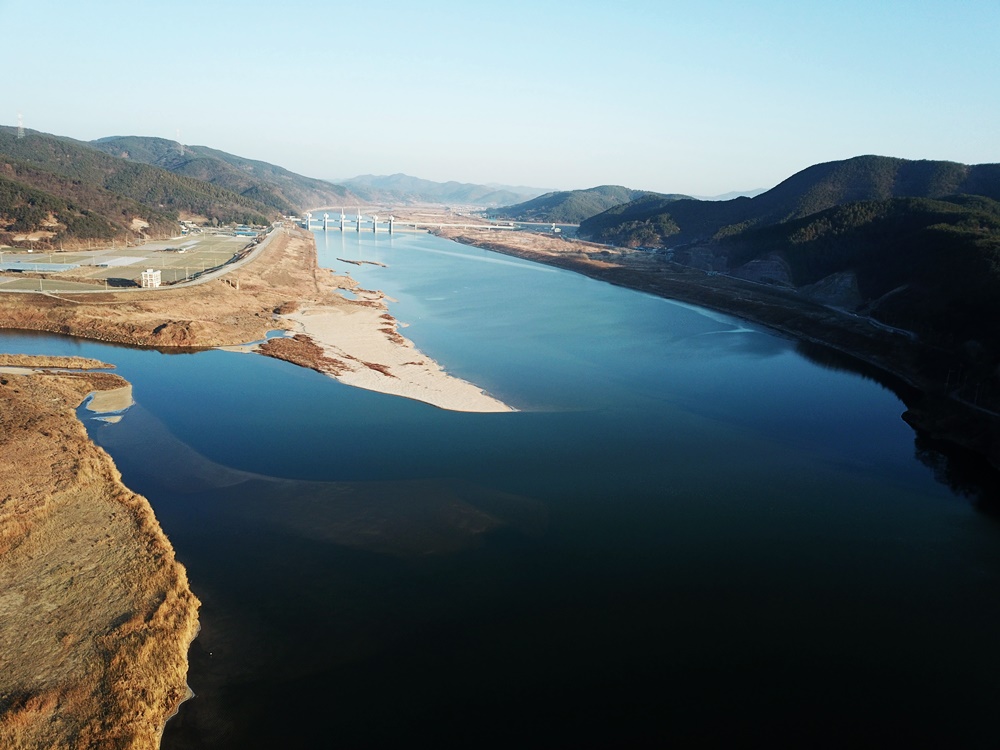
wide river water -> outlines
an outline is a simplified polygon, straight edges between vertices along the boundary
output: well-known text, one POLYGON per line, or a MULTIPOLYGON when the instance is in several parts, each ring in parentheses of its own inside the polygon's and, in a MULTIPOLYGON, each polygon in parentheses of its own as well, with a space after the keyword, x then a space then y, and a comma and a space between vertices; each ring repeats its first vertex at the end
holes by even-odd
POLYGON ((810 350, 736 319, 422 234, 347 233, 316 234, 321 263, 390 295, 404 334, 445 367, 521 410, 510 414, 466 414, 344 386, 322 375, 265 357, 216 351, 170 355, 44 335, 0 333, 0 351, 92 356, 111 362, 134 384, 136 404, 113 426, 85 417, 92 437, 111 453, 127 485, 148 497, 200 597, 202 631, 192 648, 189 681, 196 695, 165 730, 164 749, 278 747, 553 746, 719 745, 996 747, 1000 741, 1000 531, 989 476, 969 474, 919 442, 900 416, 905 407, 894 392, 826 350, 810 350), (388 267, 344 265, 337 258, 377 261, 388 267))

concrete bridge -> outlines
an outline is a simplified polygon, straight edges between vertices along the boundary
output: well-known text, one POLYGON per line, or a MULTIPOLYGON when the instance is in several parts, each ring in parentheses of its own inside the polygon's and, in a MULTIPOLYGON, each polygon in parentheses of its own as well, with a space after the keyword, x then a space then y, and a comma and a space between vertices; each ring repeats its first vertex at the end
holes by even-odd
MULTIPOLYGON (((359 210, 356 216, 346 216, 342 210, 339 216, 332 216, 328 213, 324 213, 322 218, 315 217, 309 212, 305 213, 301 226, 311 231, 321 228, 325 231, 337 230, 346 231, 351 226, 356 232, 367 231, 369 226, 373 233, 381 232, 378 215, 363 216, 359 210)), ((488 229, 509 229, 513 227, 506 225, 487 224, 477 223, 450 223, 438 221, 404 221, 390 215, 382 220, 382 227, 392 234, 397 231, 419 231, 434 228, 450 227, 457 228, 488 229)))
MULTIPOLYGON (((361 232, 363 227, 370 227, 372 232, 379 232, 379 218, 376 214, 366 217, 359 212, 355 217, 347 217, 342 211, 338 217, 333 217, 328 213, 324 213, 322 218, 315 217, 310 213, 306 213, 302 223, 302 227, 311 230, 322 228, 325 232, 335 228, 345 232, 349 224, 353 226, 356 232, 361 232)), ((381 221, 390 234, 395 233, 397 221, 394 216, 391 215, 381 221)))

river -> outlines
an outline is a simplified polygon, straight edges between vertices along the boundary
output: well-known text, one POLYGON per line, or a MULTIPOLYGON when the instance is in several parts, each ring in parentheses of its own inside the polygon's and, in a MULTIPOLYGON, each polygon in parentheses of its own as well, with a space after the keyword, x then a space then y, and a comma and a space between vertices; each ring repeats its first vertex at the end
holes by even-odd
POLYGON ((317 232, 320 262, 388 294, 404 335, 449 370, 520 410, 509 414, 465 414, 345 386, 319 374, 263 357, 218 351, 166 354, 34 334, 0 333, 0 351, 91 356, 113 362, 134 387, 136 402, 118 425, 86 419, 91 436, 111 453, 128 486, 148 497, 203 603, 201 634, 192 647, 189 681, 196 695, 165 730, 165 750, 186 748, 440 745, 545 747, 655 744, 995 746, 1000 679, 1000 531, 987 475, 965 475, 916 438, 899 416, 905 407, 892 389, 831 352, 806 348, 739 320, 426 235, 317 232), (385 264, 347 265, 336 258, 385 264))

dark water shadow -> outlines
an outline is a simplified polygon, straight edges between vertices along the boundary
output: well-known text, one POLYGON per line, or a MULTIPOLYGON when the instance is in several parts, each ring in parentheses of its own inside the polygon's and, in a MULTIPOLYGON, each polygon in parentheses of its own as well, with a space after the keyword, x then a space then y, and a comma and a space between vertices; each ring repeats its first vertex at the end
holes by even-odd
POLYGON ((920 399, 920 391, 900 378, 870 363, 819 343, 799 340, 795 346, 796 352, 809 361, 827 370, 850 373, 876 383, 893 393, 908 407, 920 399))
POLYGON ((950 443, 932 439, 918 432, 915 438, 915 457, 932 471, 936 480, 950 488, 955 494, 967 498, 977 510, 996 521, 1000 521, 1000 473, 978 454, 950 443))
MULTIPOLYGON (((981 455, 954 443, 934 438, 915 428, 914 455, 918 461, 932 470, 935 479, 957 495, 969 499, 977 510, 994 519, 1000 520, 1000 472, 981 455)), ((877 383, 897 396, 907 408, 912 408, 922 400, 921 392, 898 377, 864 361, 825 346, 811 342, 798 341, 795 350, 811 362, 830 370, 851 373, 877 383)))

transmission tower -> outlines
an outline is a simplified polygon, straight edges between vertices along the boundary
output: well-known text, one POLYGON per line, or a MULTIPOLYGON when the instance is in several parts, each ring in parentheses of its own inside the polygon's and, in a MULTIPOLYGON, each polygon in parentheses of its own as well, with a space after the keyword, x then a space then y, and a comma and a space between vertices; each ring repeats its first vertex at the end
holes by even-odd
POLYGON ((21 113, 18 113, 17 118, 17 139, 24 139, 24 134, 23 117, 21 113))

